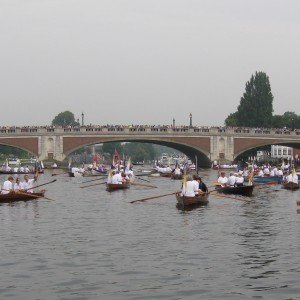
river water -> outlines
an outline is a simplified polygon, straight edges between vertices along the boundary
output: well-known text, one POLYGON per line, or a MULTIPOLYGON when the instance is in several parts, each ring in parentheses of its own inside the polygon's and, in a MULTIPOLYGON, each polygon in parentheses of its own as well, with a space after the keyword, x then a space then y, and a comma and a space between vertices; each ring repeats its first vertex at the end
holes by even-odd
MULTIPOLYGON (((184 212, 176 209, 175 195, 140 203, 130 204, 131 200, 173 192, 179 189, 180 182, 164 178, 151 178, 151 184, 158 185, 156 189, 133 186, 128 190, 107 193, 104 184, 82 189, 83 182, 94 178, 70 178, 65 175, 51 177, 51 171, 39 177, 40 184, 57 178, 56 182, 48 185, 46 196, 54 200, 44 199, 0 205, 0 299, 75 299, 226 299, 300 299, 300 214, 297 210, 296 200, 300 200, 300 191, 286 191, 277 186, 271 186, 254 191, 254 195, 248 202, 241 197, 234 199, 210 195, 208 206, 184 212)), ((208 186, 216 179, 216 172, 212 170, 200 172, 208 186)), ((139 183, 150 184, 138 179, 139 183)))

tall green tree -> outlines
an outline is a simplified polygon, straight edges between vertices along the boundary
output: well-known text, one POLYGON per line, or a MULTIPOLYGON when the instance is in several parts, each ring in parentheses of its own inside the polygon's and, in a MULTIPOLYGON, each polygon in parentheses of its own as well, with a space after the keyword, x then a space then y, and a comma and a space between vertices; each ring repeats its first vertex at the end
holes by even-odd
POLYGON ((52 125, 61 126, 75 126, 79 125, 79 123, 75 121, 75 118, 73 113, 69 111, 65 111, 60 113, 56 116, 55 117, 52 122, 52 125))
POLYGON ((269 77, 263 72, 256 72, 246 84, 245 92, 242 97, 236 113, 235 113, 227 118, 227 122, 231 122, 235 121, 237 126, 256 127, 271 127, 272 125, 273 101, 273 97, 269 80, 269 77))

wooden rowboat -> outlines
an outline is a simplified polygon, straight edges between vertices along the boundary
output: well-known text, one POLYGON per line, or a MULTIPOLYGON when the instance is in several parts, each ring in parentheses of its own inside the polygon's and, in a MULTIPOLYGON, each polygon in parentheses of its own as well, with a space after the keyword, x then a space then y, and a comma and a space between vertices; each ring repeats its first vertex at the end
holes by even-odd
POLYGON ((127 183, 117 184, 107 183, 106 186, 106 190, 110 192, 122 189, 126 189, 130 188, 130 184, 129 182, 125 182, 127 183))
POLYGON ((23 192, 11 192, 7 194, 0 194, 0 203, 6 203, 18 201, 27 201, 35 199, 42 197, 44 197, 45 191, 43 191, 32 193, 25 192, 21 191, 23 192))
POLYGON ((178 180, 182 180, 183 179, 183 175, 181 174, 172 174, 171 179, 178 180))
POLYGON ((246 196, 252 196, 253 191, 254 187, 254 185, 245 185, 243 186, 239 186, 235 187, 227 186, 226 187, 216 186, 215 188, 217 192, 225 194, 234 194, 246 196))
POLYGON ((289 183, 284 183, 282 184, 282 188, 290 190, 295 190, 299 189, 299 182, 298 184, 293 182, 287 182, 289 183))
POLYGON ((179 193, 176 194, 177 203, 176 207, 179 209, 185 209, 197 207, 203 205, 207 205, 208 203, 208 194, 201 195, 193 197, 182 196, 181 197, 179 193))
POLYGON ((160 176, 163 177, 170 177, 168 178, 172 177, 172 173, 163 173, 159 172, 160 176))

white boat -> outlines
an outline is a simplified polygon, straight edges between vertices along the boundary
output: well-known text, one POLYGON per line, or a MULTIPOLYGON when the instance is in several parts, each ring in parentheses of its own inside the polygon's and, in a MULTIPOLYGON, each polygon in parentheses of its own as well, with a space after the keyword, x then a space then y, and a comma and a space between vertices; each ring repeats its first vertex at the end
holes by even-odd
POLYGON ((20 165, 21 164, 20 159, 14 157, 10 157, 8 160, 8 165, 20 165))

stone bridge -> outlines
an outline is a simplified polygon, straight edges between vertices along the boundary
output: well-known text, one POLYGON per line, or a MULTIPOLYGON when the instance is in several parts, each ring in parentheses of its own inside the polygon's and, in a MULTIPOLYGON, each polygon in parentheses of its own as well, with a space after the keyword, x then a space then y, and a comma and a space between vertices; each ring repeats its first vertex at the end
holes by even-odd
POLYGON ((229 161, 233 161, 237 156, 248 150, 266 145, 277 144, 300 148, 300 131, 294 131, 274 129, 234 128, 183 126, 185 127, 161 126, 94 126, 85 126, 62 128, 55 128, 50 126, 40 127, 12 127, 0 129, 0 144, 7 145, 23 149, 33 154, 41 160, 52 159, 59 161, 63 161, 69 154, 78 149, 88 145, 109 142, 142 142, 151 143, 168 146, 178 150, 184 153, 192 159, 197 156, 199 166, 209 166, 211 161, 220 159, 229 161))

